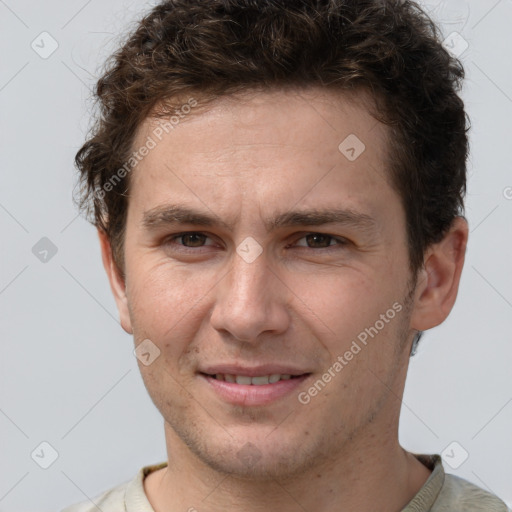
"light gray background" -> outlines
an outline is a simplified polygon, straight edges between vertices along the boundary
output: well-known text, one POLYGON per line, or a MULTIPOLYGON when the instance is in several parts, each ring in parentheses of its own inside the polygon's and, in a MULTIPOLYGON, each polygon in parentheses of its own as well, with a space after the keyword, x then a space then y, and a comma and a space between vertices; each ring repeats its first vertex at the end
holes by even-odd
MULTIPOLYGON (((0 511, 58 510, 133 477, 141 466, 166 460, 162 421, 144 389, 132 350, 132 339, 119 327, 115 305, 102 267, 95 229, 78 216, 70 199, 75 181, 73 158, 89 127, 90 93, 99 66, 114 47, 117 37, 150 3, 121 0, 102 2, 98 0, 44 1, 0 0, 2 62, 0 72, 1 152, 0 222, 1 228, 0 307, 1 320, 0 393, 0 511), (47 31, 60 46, 45 60, 30 47, 33 40, 41 47, 41 32, 47 31), (50 238, 58 252, 45 263, 36 258, 31 249, 43 237, 50 238), (38 464, 51 462, 51 449, 39 443, 47 441, 59 454, 48 470, 38 464)), ((470 45, 461 57, 468 74, 463 94, 472 123, 467 212, 471 232, 458 300, 447 322, 427 332, 410 366, 401 415, 400 440, 405 448, 420 453, 441 453, 453 442, 458 442, 444 453, 459 461, 466 450, 470 456, 456 469, 447 470, 492 491, 512 506, 512 389, 511 380, 512 340, 512 230, 512 176, 510 164, 510 120, 512 116, 512 74, 510 61, 512 0, 441 1, 423 3, 442 24, 445 37, 457 30, 470 45)), ((45 39, 45 50, 50 48, 50 39, 45 39)))

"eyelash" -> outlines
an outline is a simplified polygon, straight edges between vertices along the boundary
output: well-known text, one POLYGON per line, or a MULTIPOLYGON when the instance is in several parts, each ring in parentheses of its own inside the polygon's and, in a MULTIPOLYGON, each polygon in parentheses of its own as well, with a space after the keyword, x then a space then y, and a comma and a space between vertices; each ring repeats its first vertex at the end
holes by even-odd
MULTIPOLYGON (((303 248, 318 251, 318 250, 329 251, 334 249, 338 246, 342 247, 348 245, 349 241, 343 238, 319 232, 308 232, 296 240, 298 241, 306 238, 310 236, 318 235, 322 237, 325 237, 338 243, 331 245, 326 246, 328 247, 315 248, 304 246, 298 246, 303 248)), ((167 237, 164 241, 164 245, 174 244, 175 240, 182 238, 188 235, 199 235, 211 239, 206 233, 194 231, 190 231, 188 232, 184 232, 167 237)), ((195 247, 188 247, 179 243, 180 248, 179 250, 187 252, 197 252, 196 249, 200 249, 209 246, 205 245, 194 248, 195 247)))

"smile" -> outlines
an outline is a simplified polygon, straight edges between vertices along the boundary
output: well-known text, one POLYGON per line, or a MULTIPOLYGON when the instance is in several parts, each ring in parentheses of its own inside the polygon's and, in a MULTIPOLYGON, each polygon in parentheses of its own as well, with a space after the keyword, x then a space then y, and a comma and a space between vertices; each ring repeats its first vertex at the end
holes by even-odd
POLYGON ((300 375, 280 374, 274 374, 253 376, 226 374, 210 374, 200 373, 199 375, 202 381, 206 383, 211 391, 220 399, 233 405, 246 406, 257 406, 268 405, 293 393, 297 393, 301 385, 311 374, 309 373, 300 375))
MULTIPOLYGON (((277 382, 281 380, 288 380, 293 377, 289 374, 276 374, 257 376, 252 377, 244 375, 221 374, 211 375, 210 376, 218 380, 233 383, 247 385, 259 385, 272 384, 277 382)), ((300 376, 293 376, 294 379, 300 376)))

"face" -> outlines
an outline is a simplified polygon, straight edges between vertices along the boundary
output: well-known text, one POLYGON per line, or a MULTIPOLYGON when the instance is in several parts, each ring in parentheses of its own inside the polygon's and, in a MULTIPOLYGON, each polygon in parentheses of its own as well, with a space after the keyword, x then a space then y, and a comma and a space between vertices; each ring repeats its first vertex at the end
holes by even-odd
MULTIPOLYGON (((149 365, 138 363, 149 393, 166 422, 168 441, 187 447, 197 460, 223 472, 254 477, 292 475, 321 462, 348 453, 352 442, 398 420, 398 400, 405 377, 411 332, 410 281, 404 210, 386 175, 386 130, 364 109, 364 96, 353 97, 312 89, 300 92, 270 92, 218 99, 203 112, 189 115, 159 140, 133 171, 124 246, 126 279, 117 299, 124 329, 133 334, 137 345, 146 339, 158 357, 149 365)), ((155 133, 156 121, 148 119, 140 128, 135 145, 141 147, 155 133)))

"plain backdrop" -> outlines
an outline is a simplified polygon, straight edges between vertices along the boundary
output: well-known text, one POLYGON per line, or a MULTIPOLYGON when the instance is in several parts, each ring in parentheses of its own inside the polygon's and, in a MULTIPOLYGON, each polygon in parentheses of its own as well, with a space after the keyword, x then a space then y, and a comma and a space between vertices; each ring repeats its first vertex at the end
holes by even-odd
MULTIPOLYGON (((1 117, 0 188, 1 263, 0 268, 0 423, 1 443, 0 470, 0 512, 55 511, 132 478, 141 466, 166 460, 162 419, 146 393, 132 352, 133 340, 119 326, 117 312, 101 262, 95 229, 78 215, 71 198, 76 179, 73 160, 90 124, 90 92, 100 67, 124 31, 151 3, 122 0, 90 0, 46 1, 0 0, 0 113, 1 117)), ((510 63, 512 0, 450 0, 423 3, 441 25, 448 46, 460 53, 467 75, 463 96, 472 123, 467 212, 471 233, 457 302, 446 323, 425 333, 418 352, 411 360, 402 408, 400 442, 413 453, 448 453, 454 467, 445 469, 495 493, 512 506, 512 271, 512 174, 511 169, 512 69, 510 63)))

